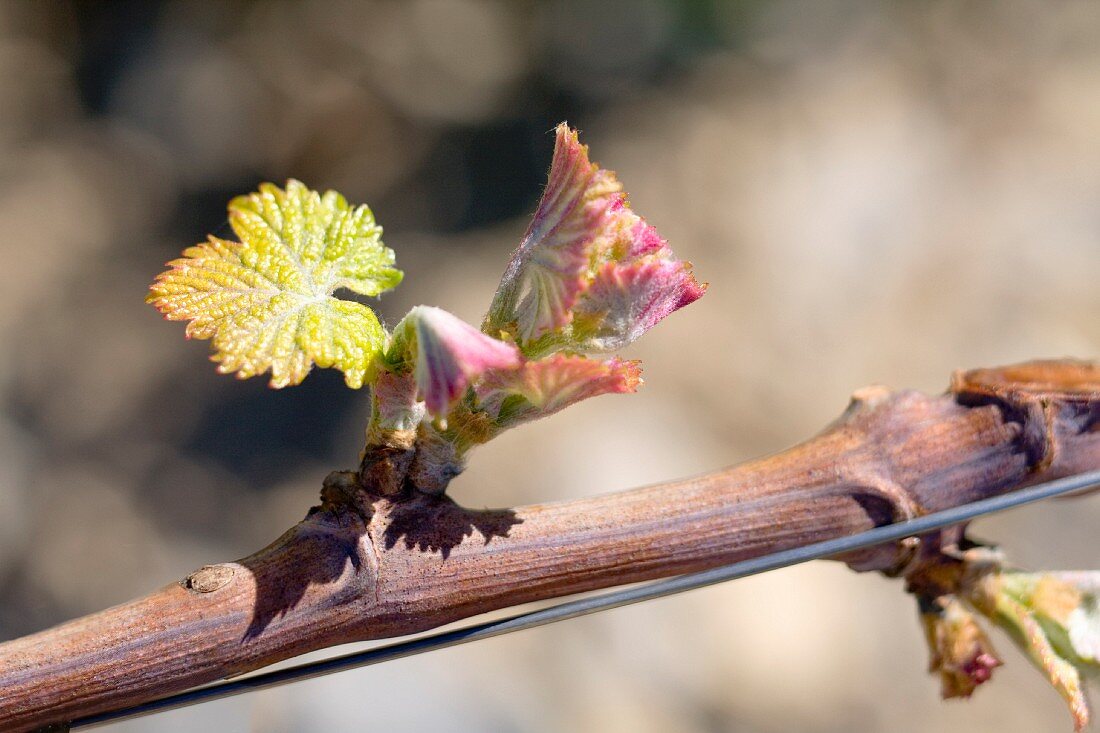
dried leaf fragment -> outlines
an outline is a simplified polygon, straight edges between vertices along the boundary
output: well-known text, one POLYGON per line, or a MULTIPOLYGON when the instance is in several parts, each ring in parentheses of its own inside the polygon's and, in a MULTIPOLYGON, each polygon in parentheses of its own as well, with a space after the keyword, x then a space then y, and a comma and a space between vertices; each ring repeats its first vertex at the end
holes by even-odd
POLYGON ((941 683, 941 694, 944 699, 971 696, 978 686, 990 680, 994 669, 1003 664, 985 633, 971 612, 955 597, 949 595, 935 599, 921 615, 922 624, 930 651, 929 671, 940 675, 941 683))

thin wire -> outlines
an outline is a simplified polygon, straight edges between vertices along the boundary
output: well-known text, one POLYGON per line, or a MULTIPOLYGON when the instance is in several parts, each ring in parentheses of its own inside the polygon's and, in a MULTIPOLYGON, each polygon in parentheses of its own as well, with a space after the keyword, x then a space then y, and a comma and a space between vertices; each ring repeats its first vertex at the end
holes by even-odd
POLYGON ((987 515, 1061 495, 1100 487, 1100 471, 1056 480, 930 514, 905 522, 880 526, 860 533, 787 550, 717 568, 567 602, 500 620, 486 622, 389 645, 198 688, 136 705, 73 720, 69 729, 87 728, 170 710, 379 663, 557 622, 786 567, 812 560, 821 559, 919 535, 987 515))

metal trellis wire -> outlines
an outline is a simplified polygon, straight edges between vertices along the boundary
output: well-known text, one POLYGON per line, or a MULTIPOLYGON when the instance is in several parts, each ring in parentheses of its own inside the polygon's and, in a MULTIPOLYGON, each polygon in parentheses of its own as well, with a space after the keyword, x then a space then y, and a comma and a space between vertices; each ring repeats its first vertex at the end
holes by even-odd
POLYGON ((923 516, 909 521, 881 526, 856 534, 782 551, 721 567, 561 603, 542 609, 446 632, 437 633, 363 651, 307 663, 202 687, 132 706, 77 719, 70 723, 70 729, 82 729, 125 720, 352 669, 398 659, 578 617, 761 573, 920 535, 987 515, 1061 495, 1100 487, 1100 470, 1051 481, 923 516))

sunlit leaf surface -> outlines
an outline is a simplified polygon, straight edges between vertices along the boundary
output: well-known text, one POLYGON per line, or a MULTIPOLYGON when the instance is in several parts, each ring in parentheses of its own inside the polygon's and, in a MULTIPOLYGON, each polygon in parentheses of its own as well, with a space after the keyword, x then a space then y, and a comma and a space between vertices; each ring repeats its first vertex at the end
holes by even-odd
POLYGON ((623 187, 614 174, 590 161, 587 146, 581 145, 576 131, 563 124, 558 127, 554 154, 546 188, 526 235, 507 266, 484 323, 485 332, 495 336, 507 332, 528 355, 540 356, 557 351, 593 352, 623 348, 669 314, 703 296, 706 286, 695 281, 690 264, 676 259, 666 241, 629 207, 623 187))
POLYGON ((341 369, 349 387, 361 387, 385 341, 385 331, 372 310, 361 304, 331 296, 340 287, 371 297, 396 286, 403 276, 394 266, 394 253, 380 242, 381 230, 368 206, 351 207, 340 194, 330 191, 322 195, 291 179, 284 190, 272 184, 262 184, 258 192, 231 200, 228 219, 239 243, 210 236, 208 241, 189 248, 157 278, 147 299, 170 320, 188 320, 187 337, 213 339, 214 360, 219 362, 219 371, 246 378, 271 370, 271 386, 282 387, 300 383, 314 365, 341 369))

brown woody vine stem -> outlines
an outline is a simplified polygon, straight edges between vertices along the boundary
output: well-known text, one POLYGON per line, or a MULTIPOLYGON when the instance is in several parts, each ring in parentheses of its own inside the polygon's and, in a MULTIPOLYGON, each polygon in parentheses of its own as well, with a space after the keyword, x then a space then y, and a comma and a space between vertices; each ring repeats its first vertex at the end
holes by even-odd
MULTIPOLYGON (((364 489, 357 473, 341 472, 326 478, 322 504, 268 547, 238 562, 207 566, 143 598, 0 645, 0 731, 23 731, 141 702, 331 645, 414 633, 480 613, 531 601, 709 568, 779 550, 859 532, 876 525, 1010 491, 1038 481, 1100 469, 1100 369, 1086 362, 1050 361, 956 374, 948 394, 937 396, 875 387, 857 391, 848 410, 821 434, 783 453, 690 479, 574 501, 491 511, 466 510, 445 496, 364 489)), ((843 558, 858 569, 905 573, 915 559, 912 542, 843 558)))

